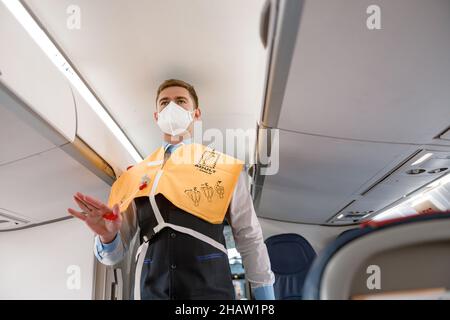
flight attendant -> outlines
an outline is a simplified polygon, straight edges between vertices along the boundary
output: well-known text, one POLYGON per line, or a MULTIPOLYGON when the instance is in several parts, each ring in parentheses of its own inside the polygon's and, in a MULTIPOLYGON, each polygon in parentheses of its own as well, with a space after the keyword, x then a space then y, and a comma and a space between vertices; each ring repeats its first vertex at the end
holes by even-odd
POLYGON ((227 155, 191 141, 195 122, 201 118, 198 98, 193 86, 181 80, 170 79, 162 83, 157 91, 154 118, 162 132, 163 145, 141 162, 127 169, 113 184, 107 205, 82 193, 75 194, 74 199, 82 211, 68 209, 70 214, 82 220, 96 234, 94 252, 98 260, 105 265, 113 265, 121 261, 129 248, 132 239, 137 232, 140 245, 135 258, 136 268, 133 298, 138 299, 235 299, 234 291, 223 231, 225 218, 231 226, 237 249, 241 254, 247 277, 255 299, 274 299, 273 283, 274 279, 262 233, 247 186, 242 162, 227 155))

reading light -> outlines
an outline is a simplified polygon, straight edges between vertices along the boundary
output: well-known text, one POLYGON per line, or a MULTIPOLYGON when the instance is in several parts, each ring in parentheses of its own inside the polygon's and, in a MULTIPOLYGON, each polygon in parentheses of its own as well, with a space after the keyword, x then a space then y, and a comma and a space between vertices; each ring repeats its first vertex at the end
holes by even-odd
POLYGON ((397 214, 393 211, 395 210, 389 209, 391 210, 388 210, 376 215, 376 216, 371 219, 371 220, 376 221, 380 221, 385 219, 389 217, 392 218, 398 215, 398 212, 397 214))
POLYGON ((410 206, 413 207, 415 207, 420 204, 426 201, 430 200, 430 198, 426 196, 424 197, 423 197, 411 202, 410 206))
POLYGON ((417 165, 423 162, 429 158, 434 154, 432 153, 428 153, 424 155, 417 160, 413 163, 410 165, 413 166, 417 165))
MULTIPOLYGON (((450 172, 444 176, 431 183, 425 187, 426 191, 420 193, 409 198, 395 206, 385 211, 381 212, 372 218, 372 220, 377 221, 383 220, 387 218, 396 218, 394 217, 409 215, 404 213, 400 213, 400 207, 403 205, 408 204, 408 207, 413 207, 425 201, 430 199, 429 195, 428 193, 432 190, 439 188, 450 182, 450 172)), ((411 212, 410 214, 414 214, 416 212, 411 212)))
POLYGON ((91 108, 100 118, 129 153, 136 162, 144 160, 121 129, 81 79, 52 41, 45 33, 21 3, 19 0, 1 0, 3 3, 32 38, 58 69, 64 75, 80 94, 91 108))

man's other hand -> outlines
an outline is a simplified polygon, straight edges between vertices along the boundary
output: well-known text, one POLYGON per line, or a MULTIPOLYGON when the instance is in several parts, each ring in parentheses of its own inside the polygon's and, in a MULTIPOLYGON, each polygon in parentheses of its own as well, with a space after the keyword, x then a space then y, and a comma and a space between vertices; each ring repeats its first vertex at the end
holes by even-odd
POLYGON ((68 212, 73 216, 85 222, 88 227, 96 234, 99 236, 102 243, 106 244, 113 241, 121 227, 122 221, 122 217, 120 213, 119 207, 116 203, 111 209, 105 204, 94 198, 83 194, 78 191, 74 196, 74 200, 82 211, 77 211, 71 208, 68 208, 68 212), (110 216, 112 212, 113 216, 110 216))

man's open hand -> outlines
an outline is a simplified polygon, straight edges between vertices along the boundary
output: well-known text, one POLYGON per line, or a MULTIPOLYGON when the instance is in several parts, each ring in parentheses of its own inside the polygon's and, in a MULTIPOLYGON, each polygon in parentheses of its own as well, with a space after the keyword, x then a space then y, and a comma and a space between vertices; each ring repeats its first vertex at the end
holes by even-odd
POLYGON ((120 213, 119 206, 116 204, 111 208, 94 198, 77 192, 74 196, 74 200, 82 211, 77 211, 71 208, 68 208, 68 212, 73 216, 85 222, 88 227, 96 234, 99 235, 100 239, 104 244, 113 241, 118 231, 120 230, 122 222, 122 217, 120 213))

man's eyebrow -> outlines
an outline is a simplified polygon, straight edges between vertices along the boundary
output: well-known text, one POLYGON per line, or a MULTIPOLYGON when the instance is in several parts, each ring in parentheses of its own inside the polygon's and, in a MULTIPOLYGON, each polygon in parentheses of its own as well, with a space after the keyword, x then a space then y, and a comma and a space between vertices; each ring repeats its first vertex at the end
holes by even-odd
MULTIPOLYGON (((184 96, 178 96, 174 98, 177 99, 181 99, 179 98, 183 99, 188 100, 188 98, 184 96)), ((160 99, 159 102, 160 103, 164 101, 169 100, 169 98, 165 97, 164 97, 160 99)))

